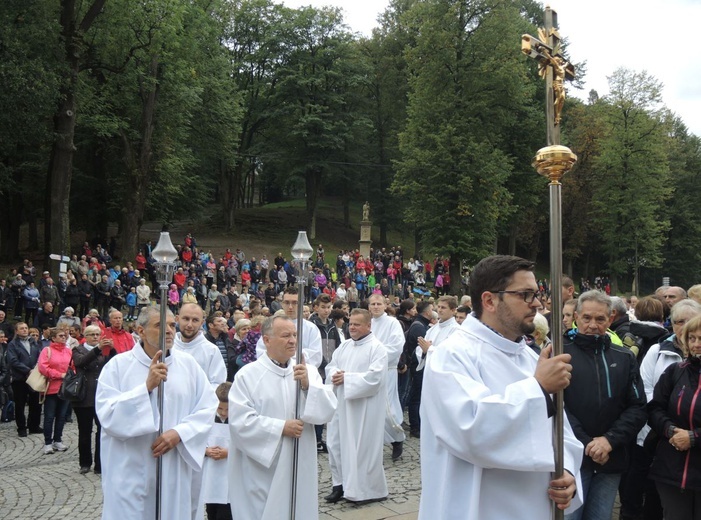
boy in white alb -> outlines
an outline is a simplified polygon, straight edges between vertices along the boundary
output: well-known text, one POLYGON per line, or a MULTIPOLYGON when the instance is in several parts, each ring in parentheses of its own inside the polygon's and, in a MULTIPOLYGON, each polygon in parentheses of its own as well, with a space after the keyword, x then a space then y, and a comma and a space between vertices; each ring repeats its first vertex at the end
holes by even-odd
POLYGON ((228 396, 231 386, 231 382, 224 382, 217 387, 216 394, 219 401, 214 423, 208 439, 204 463, 202 497, 206 506, 207 520, 232 520, 232 513, 228 498, 228 487, 227 462, 230 436, 228 428, 228 396))

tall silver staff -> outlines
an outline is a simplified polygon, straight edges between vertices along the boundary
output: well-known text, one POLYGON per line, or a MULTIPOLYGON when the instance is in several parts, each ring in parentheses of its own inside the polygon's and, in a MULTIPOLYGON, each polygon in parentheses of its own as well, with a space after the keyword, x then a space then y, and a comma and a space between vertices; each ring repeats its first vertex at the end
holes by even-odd
MULTIPOLYGON (((155 260, 156 276, 160 293, 160 316, 159 347, 161 351, 161 362, 165 364, 167 347, 166 343, 167 295, 168 286, 172 280, 177 264, 178 254, 172 243, 168 232, 161 232, 159 240, 155 248, 152 252, 152 256, 155 260)), ((156 483, 156 520, 161 520, 162 476, 162 466, 163 456, 159 456, 157 460, 156 483)), ((162 380, 158 386, 158 396, 157 403, 159 415, 159 423, 158 436, 162 436, 163 430, 164 400, 164 383, 162 380)))
MULTIPOLYGON (((561 213, 561 179, 572 167, 578 158, 569 148, 560 145, 560 131, 561 113, 565 99, 564 81, 574 79, 574 67, 561 55, 560 38, 557 28, 557 13, 547 6, 545 12, 545 27, 538 30, 540 39, 527 35, 522 35, 522 52, 538 61, 540 76, 546 80, 546 117, 548 146, 539 150, 532 162, 538 173, 549 179, 550 213, 550 286, 552 302, 551 309, 551 319, 553 355, 563 354, 562 320, 562 236, 561 213)), ((564 472, 564 393, 561 389, 555 396, 556 413, 554 423, 555 477, 560 479, 564 472)), ((556 520, 564 519, 564 511, 557 508, 553 502, 552 517, 556 520)))
MULTIPOLYGON (((303 353, 302 349, 303 341, 304 319, 303 313, 304 299, 304 287, 306 280, 306 272, 309 260, 313 252, 313 249, 310 244, 307 237, 306 231, 299 231, 298 236, 291 250, 292 256, 297 264, 298 270, 297 276, 298 298, 297 333, 297 341, 296 362, 300 364, 303 360, 303 353)), ((299 439, 294 437, 293 452, 292 481, 291 492, 290 519, 295 520, 296 515, 297 481, 299 450, 299 439)), ((301 384, 298 380, 296 388, 295 411, 295 419, 299 419, 300 415, 301 384)))

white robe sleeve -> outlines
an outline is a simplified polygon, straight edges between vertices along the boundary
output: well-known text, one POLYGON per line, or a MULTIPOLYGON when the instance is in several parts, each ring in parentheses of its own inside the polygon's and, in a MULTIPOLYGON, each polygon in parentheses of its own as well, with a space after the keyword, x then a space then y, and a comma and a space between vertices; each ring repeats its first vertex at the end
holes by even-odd
POLYGON ((159 423, 156 399, 157 393, 149 394, 145 381, 131 389, 124 390, 120 388, 118 365, 108 363, 101 372, 98 382, 95 403, 96 412, 104 432, 113 437, 122 440, 157 432, 159 423))
POLYGON ((252 393, 244 373, 240 373, 234 380, 229 395, 229 419, 230 429, 235 439, 235 446, 249 457, 265 467, 270 468, 280 448, 285 420, 260 415, 256 409, 252 393))
MULTIPOLYGON (((422 411, 433 426, 437 440, 452 455, 483 468, 495 468, 518 471, 551 471, 554 467, 552 443, 552 424, 547 417, 546 399, 540 386, 533 376, 507 385, 503 395, 493 394, 481 380, 478 368, 463 358, 456 360, 441 350, 441 363, 435 363, 437 352, 431 357, 431 369, 424 376, 422 411)), ((578 465, 568 468, 574 475, 580 470, 578 465)))
POLYGON ((215 391, 220 384, 226 381, 227 375, 226 366, 219 350, 217 346, 216 352, 211 356, 207 374, 210 384, 215 391))
POLYGON ((377 394, 381 390, 386 376, 387 358, 387 352, 381 345, 373 346, 372 358, 367 371, 361 372, 344 372, 344 395, 346 399, 353 399, 366 398, 377 394))
POLYGON ((312 365, 318 368, 321 365, 323 358, 321 335, 318 327, 312 323, 304 319, 303 342, 303 353, 305 363, 312 365))
POLYGON ((308 365, 308 370, 309 386, 305 397, 303 397, 300 418, 303 422, 317 425, 327 423, 333 418, 337 405, 337 398, 331 386, 323 384, 317 369, 312 365, 308 365))
POLYGON ((196 388, 196 401, 190 414, 182 418, 179 423, 172 427, 180 436, 181 441, 177 446, 178 451, 187 464, 197 471, 202 470, 205 451, 209 434, 211 430, 218 403, 216 395, 208 381, 205 373, 197 364, 193 363, 191 377, 195 380, 196 388))

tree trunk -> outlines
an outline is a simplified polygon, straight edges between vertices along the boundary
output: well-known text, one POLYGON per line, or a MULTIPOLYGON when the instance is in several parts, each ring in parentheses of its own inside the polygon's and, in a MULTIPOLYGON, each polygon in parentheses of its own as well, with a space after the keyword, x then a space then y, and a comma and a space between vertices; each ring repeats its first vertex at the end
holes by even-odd
POLYGON ((307 170, 305 177, 306 191, 306 209, 308 221, 309 237, 311 239, 316 239, 316 225, 318 198, 320 193, 322 172, 317 168, 311 170, 307 170))
POLYGON ((76 116, 76 94, 80 61, 83 54, 81 38, 101 12, 106 0, 95 0, 88 10, 79 25, 76 19, 77 13, 76 0, 61 0, 61 10, 60 21, 64 46, 64 57, 66 65, 67 75, 62 84, 58 109, 53 118, 54 136, 48 173, 46 198, 44 250, 46 258, 51 253, 70 253, 70 228, 69 207, 73 154, 75 150, 74 139, 76 116))
POLYGON ((144 210, 152 172, 152 157, 153 135, 155 127, 154 118, 158 97, 159 60, 158 56, 153 56, 149 65, 149 74, 155 81, 143 82, 143 85, 149 85, 149 90, 143 91, 141 96, 142 102, 141 125, 140 131, 141 139, 135 146, 130 142, 125 132, 121 133, 125 147, 125 160, 127 161, 128 191, 129 196, 126 197, 121 230, 121 250, 124 261, 133 260, 138 252, 140 240, 139 234, 143 220, 144 210))
POLYGON ((460 295, 462 290, 461 275, 461 260, 456 254, 451 254, 449 258, 449 268, 450 284, 449 293, 453 295, 460 295))
MULTIPOLYGON (((19 196, 5 197, 3 204, 0 204, 0 260, 9 263, 13 263, 19 259, 19 247, 20 229, 24 207, 23 197, 19 196)), ((13 176, 16 183, 21 186, 23 181, 23 177, 16 169, 13 176)))

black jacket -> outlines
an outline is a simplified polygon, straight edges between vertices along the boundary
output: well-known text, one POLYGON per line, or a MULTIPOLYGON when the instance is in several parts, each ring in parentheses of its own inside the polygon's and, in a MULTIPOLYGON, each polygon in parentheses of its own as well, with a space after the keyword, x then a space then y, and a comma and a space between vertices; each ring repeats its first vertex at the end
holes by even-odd
POLYGON ((13 381, 26 381, 30 371, 36 366, 41 348, 33 339, 29 338, 30 346, 30 352, 28 353, 17 336, 13 340, 8 343, 6 354, 6 358, 10 369, 11 376, 13 381))
POLYGON ((407 331, 405 335, 405 343, 403 349, 403 356, 413 374, 419 363, 415 355, 416 347, 418 347, 418 337, 425 337, 425 336, 430 324, 430 321, 422 315, 417 315, 407 331))
POLYGON ((653 397, 648 406, 650 426, 658 436, 655 456, 649 474, 650 479, 684 489, 701 490, 701 397, 701 388, 699 384, 699 372, 701 368, 701 361, 693 356, 684 361, 670 365, 663 373, 655 387, 653 397), (671 426, 693 431, 696 444, 686 451, 677 451, 669 442, 671 426))
POLYGON ((79 345, 72 351, 72 360, 77 370, 81 371, 85 375, 86 395, 84 400, 77 402, 73 402, 74 407, 95 407, 95 398, 98 378, 103 367, 111 358, 117 355, 116 349, 112 348, 108 357, 103 356, 103 351, 99 346, 89 350, 84 345, 79 345))
POLYGON ((591 457, 584 455, 582 467, 604 473, 620 473, 628 469, 629 447, 633 444, 639 431, 646 422, 646 398, 637 363, 634 356, 629 350, 612 344, 608 335, 600 336, 583 335, 572 331, 566 334, 564 340, 564 352, 572 355, 572 383, 564 390, 564 402, 569 420, 575 435, 585 447, 596 437, 605 436, 612 447, 608 462, 603 465, 594 462, 591 457))

